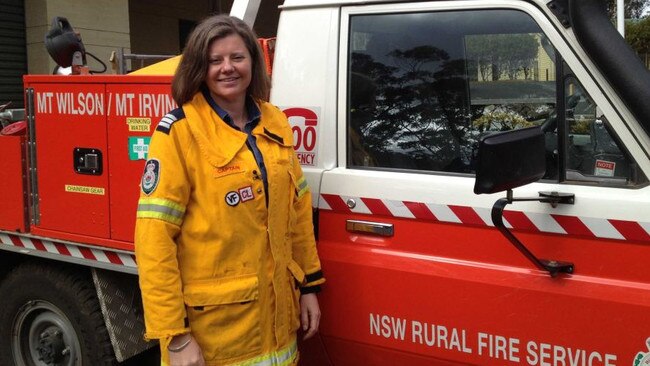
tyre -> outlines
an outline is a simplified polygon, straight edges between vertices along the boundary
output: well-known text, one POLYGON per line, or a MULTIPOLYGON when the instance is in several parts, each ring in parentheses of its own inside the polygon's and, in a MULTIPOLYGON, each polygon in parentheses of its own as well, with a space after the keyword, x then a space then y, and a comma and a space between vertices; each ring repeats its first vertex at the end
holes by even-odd
POLYGON ((0 365, 35 366, 82 366, 115 365, 116 361, 93 284, 88 271, 80 269, 58 267, 45 263, 32 262, 23 264, 11 271, 0 285, 0 340, 0 365))

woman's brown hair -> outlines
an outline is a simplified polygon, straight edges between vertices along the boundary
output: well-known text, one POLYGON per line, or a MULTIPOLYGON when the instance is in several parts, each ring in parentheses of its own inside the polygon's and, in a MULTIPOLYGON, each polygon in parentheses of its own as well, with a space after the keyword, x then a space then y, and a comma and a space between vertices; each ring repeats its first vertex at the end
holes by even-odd
POLYGON ((254 32, 240 19, 225 15, 216 15, 207 18, 200 22, 192 32, 189 37, 172 82, 172 96, 179 107, 191 100, 204 84, 208 68, 208 52, 210 44, 215 40, 234 34, 239 35, 243 40, 252 58, 252 73, 250 85, 248 86, 247 93, 257 100, 267 100, 270 88, 270 84, 261 50, 254 32))

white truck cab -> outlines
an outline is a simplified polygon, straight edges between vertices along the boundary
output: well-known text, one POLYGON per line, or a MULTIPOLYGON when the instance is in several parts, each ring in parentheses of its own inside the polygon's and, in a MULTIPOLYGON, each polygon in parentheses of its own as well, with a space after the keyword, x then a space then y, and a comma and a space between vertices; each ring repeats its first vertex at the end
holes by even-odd
MULTIPOLYGON (((647 356, 646 339, 650 339, 650 273, 642 262, 650 253, 650 202, 649 74, 616 32, 596 1, 287 1, 283 4, 276 46, 271 101, 286 110, 294 129, 294 144, 310 183, 317 212, 318 247, 328 281, 320 297, 323 310, 322 343, 312 342, 307 364, 357 365, 504 364, 551 365, 628 365, 647 356), (508 196, 533 198, 529 201, 510 201, 502 216, 503 226, 527 249, 522 251, 494 228, 492 205, 506 193, 474 194, 480 142, 488 134, 533 127, 540 132, 542 151, 516 157, 523 168, 542 162, 542 170, 535 182, 517 188, 508 196), (560 203, 538 202, 539 194, 567 197, 560 203)), ((506 181, 511 173, 506 158, 485 168, 506 181)))

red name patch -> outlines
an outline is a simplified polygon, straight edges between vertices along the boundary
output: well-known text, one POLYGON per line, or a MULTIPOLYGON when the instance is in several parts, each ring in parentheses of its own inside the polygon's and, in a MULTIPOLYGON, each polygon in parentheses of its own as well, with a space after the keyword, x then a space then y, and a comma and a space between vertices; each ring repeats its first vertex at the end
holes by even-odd
POLYGON ((235 165, 231 166, 227 166, 214 169, 214 177, 217 178, 231 174, 238 173, 243 171, 239 165, 235 165))

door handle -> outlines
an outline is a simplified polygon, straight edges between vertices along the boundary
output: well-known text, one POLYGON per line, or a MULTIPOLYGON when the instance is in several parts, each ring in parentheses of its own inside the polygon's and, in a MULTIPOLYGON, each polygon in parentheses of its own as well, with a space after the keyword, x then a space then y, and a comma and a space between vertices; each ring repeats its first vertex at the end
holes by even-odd
POLYGON ((375 235, 387 237, 392 237, 394 234, 394 228, 393 224, 382 223, 365 221, 355 220, 346 220, 346 229, 348 232, 352 232, 375 235))
POLYGON ((84 148, 76 147, 73 151, 73 162, 75 171, 79 174, 102 175, 103 169, 103 162, 101 150, 93 148, 84 148))

